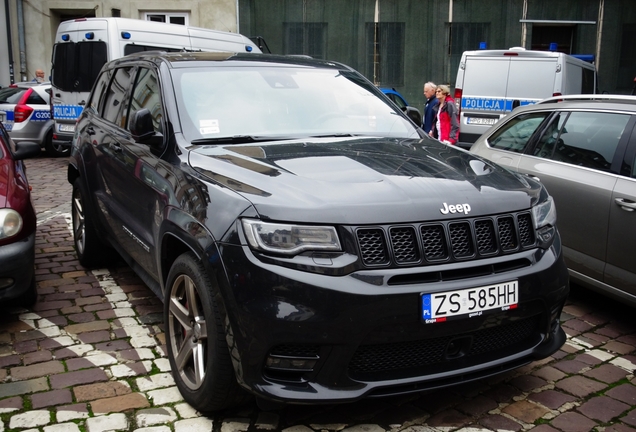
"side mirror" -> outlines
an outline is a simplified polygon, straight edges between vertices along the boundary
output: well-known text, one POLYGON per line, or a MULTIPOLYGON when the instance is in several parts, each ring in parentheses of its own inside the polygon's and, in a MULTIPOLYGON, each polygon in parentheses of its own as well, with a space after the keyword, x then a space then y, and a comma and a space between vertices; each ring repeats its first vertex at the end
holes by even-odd
POLYGON ((39 144, 34 142, 23 141, 25 142, 15 143, 15 150, 12 152, 14 160, 21 160, 31 158, 36 156, 41 153, 41 148, 39 144))
POLYGON ((163 140, 163 136, 159 133, 155 132, 153 122, 152 116, 149 110, 145 108, 132 112, 129 121, 129 129, 134 140, 140 143, 150 145, 160 144, 163 140))
POLYGON ((420 112, 417 108, 410 106, 406 106, 405 111, 406 115, 419 127, 421 127, 422 123, 422 117, 420 112))

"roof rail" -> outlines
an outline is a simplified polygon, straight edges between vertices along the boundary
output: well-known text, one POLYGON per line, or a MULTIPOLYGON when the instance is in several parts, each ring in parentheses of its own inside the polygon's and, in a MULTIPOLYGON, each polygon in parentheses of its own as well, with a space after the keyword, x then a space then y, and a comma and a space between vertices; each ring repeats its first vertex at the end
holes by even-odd
POLYGON ((551 103, 566 101, 600 101, 621 102, 636 103, 636 96, 623 95, 609 94, 582 94, 580 95, 564 95, 547 98, 536 103, 538 104, 551 103))

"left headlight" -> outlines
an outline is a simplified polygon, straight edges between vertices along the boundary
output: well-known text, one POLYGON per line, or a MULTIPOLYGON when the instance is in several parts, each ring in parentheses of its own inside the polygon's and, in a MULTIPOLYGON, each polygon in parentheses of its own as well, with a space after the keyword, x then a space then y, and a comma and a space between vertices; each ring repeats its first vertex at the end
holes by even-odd
POLYGON ((253 219, 242 219, 242 223, 246 237, 251 247, 257 250, 287 255, 294 255, 307 250, 328 251, 340 251, 341 247, 335 227, 329 226, 319 226, 301 225, 277 223, 268 223, 253 219))
POLYGON ((23 226, 23 220, 19 213, 12 209, 8 209, 0 209, 0 240, 12 237, 18 234, 21 230, 23 226))
POLYGON ((546 200, 543 201, 533 207, 532 208, 533 217, 535 229, 539 229, 545 226, 555 226, 557 217, 556 212, 556 208, 552 197, 548 195, 546 200))

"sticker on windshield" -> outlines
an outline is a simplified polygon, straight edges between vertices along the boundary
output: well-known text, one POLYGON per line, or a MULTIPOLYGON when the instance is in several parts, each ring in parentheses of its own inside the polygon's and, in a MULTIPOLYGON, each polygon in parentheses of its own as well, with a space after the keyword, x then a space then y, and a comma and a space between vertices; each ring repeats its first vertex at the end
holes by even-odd
POLYGON ((219 125, 219 123, 217 119, 211 119, 207 120, 200 120, 200 132, 202 135, 209 134, 215 134, 220 132, 219 125))

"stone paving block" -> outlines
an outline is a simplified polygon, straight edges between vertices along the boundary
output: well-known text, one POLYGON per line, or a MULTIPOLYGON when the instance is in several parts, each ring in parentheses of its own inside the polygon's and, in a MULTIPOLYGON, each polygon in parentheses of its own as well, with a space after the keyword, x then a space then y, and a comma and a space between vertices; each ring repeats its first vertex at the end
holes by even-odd
POLYGON ((100 416, 87 419, 86 424, 87 432, 96 432, 119 431, 124 431, 128 430, 129 423, 125 415, 120 413, 116 413, 110 415, 100 416))
POLYGON ((528 392, 538 388, 542 387, 547 384, 546 381, 538 377, 530 375, 523 375, 513 378, 510 382, 510 384, 525 392, 528 392))
POLYGON ((485 427, 496 430, 517 431, 522 430, 522 425, 508 418, 498 414, 489 415, 480 419, 478 423, 485 427))
POLYGON ((636 429, 633 428, 623 424, 614 424, 609 426, 604 429, 604 432, 636 432, 636 429))
POLYGON ((110 332, 106 330, 101 330, 103 331, 99 331, 82 333, 77 336, 79 340, 83 343, 88 344, 92 344, 106 341, 110 340, 110 332))
POLYGON ((32 364, 46 362, 52 360, 52 355, 50 351, 38 351, 26 354, 23 358, 23 365, 27 366, 32 364))
POLYGON ((135 417, 137 425, 143 427, 156 425, 164 423, 173 422, 177 420, 177 416, 175 412, 172 408, 168 407, 162 407, 160 408, 155 408, 145 409, 137 411, 135 417))
POLYGON ((605 394, 617 400, 625 403, 631 406, 636 406, 636 386, 629 384, 623 384, 609 390, 605 394))
POLYGON ((96 368, 86 369, 78 371, 65 373, 51 376, 50 378, 51 386, 56 389, 68 387, 81 384, 88 384, 103 381, 108 381, 108 377, 103 370, 96 368))
POLYGON ((597 424, 597 423, 578 413, 574 412, 567 412, 556 417, 551 423, 551 425, 565 432, 590 432, 597 424))
POLYGON ((538 419, 542 417, 547 413, 551 411, 550 410, 540 405, 535 404, 526 400, 521 400, 504 407, 501 411, 528 424, 534 423, 538 419))
POLYGON ((141 408, 145 408, 150 406, 150 404, 145 396, 140 393, 131 393, 124 395, 110 398, 95 400, 91 402, 91 406, 93 413, 97 415, 115 412, 121 412, 141 408))
POLYGON ((606 387, 605 385, 581 376, 572 376, 555 383, 555 387, 563 390, 577 397, 585 397, 593 393, 600 391, 606 387))
POLYGON ((23 409, 23 403, 23 399, 20 397, 11 397, 4 399, 0 400, 0 413, 10 412, 23 409))
POLYGON ((184 402, 185 403, 176 404, 174 407, 178 413, 180 418, 185 419, 199 417, 201 414, 188 404, 184 402))
POLYGON ((103 330, 110 330, 110 325, 108 321, 101 320, 99 321, 94 321, 85 323, 77 324, 73 324, 68 326, 63 329, 70 334, 77 334, 96 331, 103 330))
POLYGON ((573 374, 578 373, 582 370, 589 367, 589 365, 585 363, 575 360, 563 360, 553 365, 556 369, 560 370, 567 374, 573 374))
POLYGON ((63 406, 57 407, 56 416, 58 422, 65 422, 73 420, 88 418, 89 414, 87 405, 83 403, 79 403, 63 406))
POLYGON ((145 427, 133 430, 135 431, 133 432, 171 432, 171 429, 167 426, 155 426, 151 427, 145 427))
POLYGON ((170 373, 161 373, 146 377, 136 379, 136 384, 140 391, 144 392, 160 388, 173 386, 175 385, 173 377, 170 373))
POLYGON ((621 418, 622 422, 629 425, 633 427, 636 427, 636 410, 631 410, 628 414, 621 418))
POLYGON ((600 396, 598 397, 593 397, 578 408, 578 411, 587 417, 605 423, 609 422, 612 419, 620 415, 630 407, 626 404, 606 396, 600 396))
POLYGON ((72 396, 70 390, 66 389, 59 390, 55 390, 46 392, 37 393, 31 396, 32 407, 36 409, 46 407, 65 404, 68 404, 72 402, 72 396))
POLYGON ((51 421, 51 413, 46 410, 32 410, 34 411, 29 411, 12 416, 9 422, 9 429, 24 428, 32 428, 49 424, 51 421))
POLYGON ((30 341, 18 342, 14 343, 13 346, 13 350, 18 354, 23 354, 33 352, 37 350, 38 348, 38 342, 34 340, 28 340, 30 341))
POLYGON ((117 351, 128 350, 132 348, 128 341, 119 339, 117 340, 113 340, 106 342, 99 343, 95 345, 95 349, 99 351, 106 352, 115 352, 117 351))
POLYGON ((74 387, 73 392, 77 401, 81 402, 108 398, 132 393, 130 386, 126 381, 112 381, 105 383, 98 383, 87 385, 74 387))
POLYGON ((586 377, 587 376, 606 383, 613 383, 622 379, 627 375, 627 372, 623 369, 610 364, 604 364, 599 367, 593 369, 585 373, 586 377))
POLYGON ((534 401, 539 403, 553 410, 558 409, 566 403, 572 402, 577 400, 576 398, 570 395, 553 390, 545 390, 538 393, 534 393, 528 396, 528 400, 534 401))
POLYGON ((20 356, 16 355, 7 355, 9 356, 0 357, 0 367, 4 367, 11 366, 19 365, 21 364, 21 360, 20 356))
POLYGON ((83 369, 89 368, 97 366, 101 367, 116 364, 118 361, 116 357, 112 355, 105 353, 96 353, 80 358, 76 358, 65 361, 68 371, 83 369))
POLYGON ((57 361, 51 361, 28 366, 22 366, 11 368, 10 373, 14 380, 23 380, 45 376, 64 372, 64 367, 62 363, 56 360, 57 361))
POLYGON ((601 347, 602 348, 608 351, 613 352, 620 354, 628 354, 634 351, 634 346, 619 342, 614 340, 615 341, 610 341, 601 347))
POLYGON ((96 350, 92 345, 88 344, 77 344, 79 345, 69 346, 70 347, 60 349, 54 352, 55 359, 64 359, 78 357, 82 356, 89 352, 96 350))
POLYGON ((213 430, 213 424, 212 420, 204 417, 188 419, 176 421, 174 424, 174 432, 209 432, 213 430))
POLYGON ((552 382, 560 380, 566 376, 566 374, 559 370, 551 366, 545 366, 533 372, 532 374, 548 382, 552 382))
POLYGON ((81 312, 83 313, 72 314, 68 315, 68 320, 74 323, 85 323, 89 322, 98 321, 97 320, 94 314, 90 312, 81 312))
POLYGON ((125 360, 152 360, 156 357, 150 348, 140 348, 138 349, 130 349, 121 351, 120 354, 121 358, 125 360))
POLYGON ((170 404, 183 401, 183 397, 176 386, 170 388, 155 390, 147 392, 147 396, 152 402, 154 406, 170 404))
POLYGON ((542 424, 540 425, 535 427, 529 430, 532 432, 559 432, 558 430, 547 424, 542 424))
POLYGON ((113 365, 110 369, 113 376, 117 378, 130 377, 145 375, 151 372, 152 368, 152 361, 142 361, 142 362, 119 364, 113 365))
POLYGON ((70 422, 68 423, 61 423, 49 426, 45 426, 44 428, 44 432, 80 432, 80 430, 77 424, 70 422))
POLYGON ((498 407, 498 403, 493 399, 488 397, 482 396, 478 396, 462 403, 458 405, 458 409, 463 412, 469 415, 474 417, 479 416, 485 413, 498 407))
POLYGON ((449 409, 436 414, 430 417, 427 422, 431 426, 436 427, 440 426, 449 427, 459 427, 464 425, 470 422, 471 418, 465 415, 454 409, 449 409))

